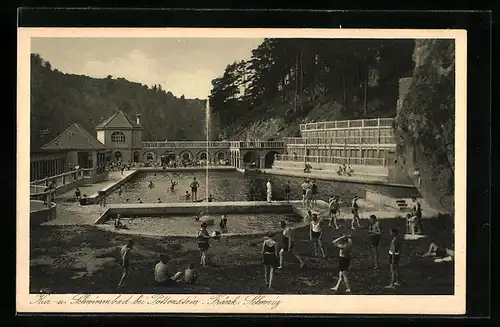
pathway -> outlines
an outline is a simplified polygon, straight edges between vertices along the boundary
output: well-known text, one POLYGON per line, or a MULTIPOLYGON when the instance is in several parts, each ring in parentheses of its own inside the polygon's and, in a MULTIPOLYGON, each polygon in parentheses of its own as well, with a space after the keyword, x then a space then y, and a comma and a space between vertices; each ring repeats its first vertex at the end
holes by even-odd
POLYGON ((309 173, 305 173, 301 171, 297 171, 284 169, 268 168, 270 169, 260 169, 261 172, 265 174, 286 176, 304 178, 332 181, 355 183, 392 186, 415 188, 413 185, 408 185, 391 183, 387 182, 387 178, 383 177, 371 176, 356 175, 352 176, 339 176, 336 172, 332 171, 317 171, 313 170, 309 173))
MULTIPOLYGON (((91 184, 86 184, 79 187, 82 195, 85 194, 89 197, 93 194, 103 189, 115 184, 130 175, 136 171, 134 170, 130 170, 128 171, 124 171, 123 175, 121 175, 121 172, 109 172, 108 177, 103 181, 91 184)), ((74 198, 74 189, 71 190, 56 197, 56 202, 64 201, 65 200, 74 198)))

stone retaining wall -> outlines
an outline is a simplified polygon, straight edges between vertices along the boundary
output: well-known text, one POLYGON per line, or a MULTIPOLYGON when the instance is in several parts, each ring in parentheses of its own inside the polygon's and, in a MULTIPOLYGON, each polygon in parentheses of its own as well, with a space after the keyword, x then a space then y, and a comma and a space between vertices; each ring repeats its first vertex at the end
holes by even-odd
POLYGON ((204 203, 169 203, 147 204, 124 204, 110 205, 108 209, 93 223, 96 224, 102 224, 108 219, 116 217, 117 213, 125 217, 145 216, 158 217, 169 215, 193 215, 198 214, 203 211, 208 214, 215 214, 262 213, 289 213, 294 212, 293 207, 291 203, 281 203, 274 202, 272 203, 252 201, 253 202, 226 202, 204 203))
POLYGON ((43 208, 37 209, 33 211, 30 210, 30 225, 32 226, 36 226, 40 225, 45 222, 49 221, 55 218, 56 216, 56 203, 52 202, 50 208, 46 205, 43 205, 43 200, 41 201, 32 200, 29 202, 36 202, 44 206, 43 208))

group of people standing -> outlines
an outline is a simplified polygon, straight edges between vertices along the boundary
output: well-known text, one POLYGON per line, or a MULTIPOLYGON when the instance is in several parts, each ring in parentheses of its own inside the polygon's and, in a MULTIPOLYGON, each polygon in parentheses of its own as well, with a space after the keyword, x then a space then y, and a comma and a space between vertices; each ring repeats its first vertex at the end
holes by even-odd
MULTIPOLYGON (((280 234, 281 242, 274 240, 275 233, 268 233, 262 244, 261 252, 262 256, 262 260, 265 270, 265 283, 271 289, 275 270, 284 268, 284 260, 286 256, 296 258, 299 262, 301 268, 305 267, 305 262, 297 253, 294 249, 295 241, 293 237, 293 231, 287 225, 285 221, 280 221, 281 232, 280 234), (279 244, 281 248, 278 252, 279 244)), ((337 256, 339 273, 336 285, 330 289, 337 292, 343 281, 345 285, 347 294, 351 292, 351 288, 348 273, 351 263, 352 258, 353 242, 351 235, 344 234, 333 240, 332 243, 339 251, 337 256)), ((389 262, 391 269, 391 281, 387 288, 392 288, 400 284, 399 273, 399 260, 402 246, 402 242, 397 229, 390 229, 391 241, 388 251, 389 255, 389 262)), ((309 211, 310 221, 309 233, 315 256, 325 259, 327 258, 322 242, 322 237, 323 233, 321 225, 323 219, 319 218, 317 214, 309 211)), ((375 271, 379 269, 379 249, 381 234, 380 226, 376 215, 371 215, 369 221, 368 232, 368 236, 370 240, 372 256, 375 271)))

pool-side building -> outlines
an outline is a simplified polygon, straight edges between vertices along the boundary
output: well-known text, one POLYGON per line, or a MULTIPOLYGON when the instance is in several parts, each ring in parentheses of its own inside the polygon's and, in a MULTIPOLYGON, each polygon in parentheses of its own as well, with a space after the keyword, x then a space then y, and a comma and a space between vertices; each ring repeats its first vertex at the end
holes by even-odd
POLYGON ((105 173, 106 157, 109 151, 105 145, 97 140, 94 136, 87 132, 83 127, 75 122, 50 142, 41 147, 39 151, 30 154, 30 180, 34 181, 61 174, 69 172, 78 166, 85 171, 92 177, 96 177, 105 173))

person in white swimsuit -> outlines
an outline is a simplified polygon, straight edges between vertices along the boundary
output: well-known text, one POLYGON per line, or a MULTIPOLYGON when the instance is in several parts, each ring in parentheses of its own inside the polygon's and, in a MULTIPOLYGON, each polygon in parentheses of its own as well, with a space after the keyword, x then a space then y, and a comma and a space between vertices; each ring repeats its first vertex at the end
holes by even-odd
POLYGON ((304 261, 293 251, 293 237, 292 230, 288 227, 287 226, 286 222, 282 220, 281 222, 280 220, 280 226, 282 230, 281 237, 282 235, 282 248, 279 253, 280 260, 280 264, 278 268, 278 269, 282 269, 284 264, 284 257, 286 253, 288 253, 295 257, 299 262, 302 269, 305 265, 304 261))
POLYGON ((318 256, 318 249, 319 249, 321 253, 323 258, 327 258, 326 257, 323 246, 321 240, 322 232, 321 225, 322 219, 318 217, 316 213, 312 214, 312 219, 310 223, 310 240, 312 241, 314 248, 315 255, 318 256))

